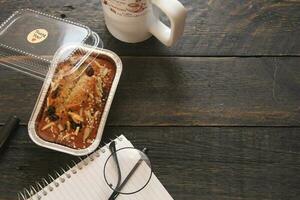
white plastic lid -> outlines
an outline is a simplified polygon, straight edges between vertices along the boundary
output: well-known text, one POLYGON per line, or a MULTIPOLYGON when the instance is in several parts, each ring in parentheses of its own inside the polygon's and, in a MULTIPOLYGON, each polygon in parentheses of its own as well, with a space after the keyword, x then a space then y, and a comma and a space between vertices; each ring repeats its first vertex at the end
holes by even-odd
POLYGON ((64 56, 69 56, 76 50, 77 46, 84 44, 100 48, 103 48, 103 44, 98 35, 90 30, 87 26, 77 23, 55 17, 29 9, 24 9, 16 12, 5 21, 0 27, 0 66, 2 65, 43 80, 49 69, 52 60, 57 50, 65 46, 69 46, 72 44, 73 49, 69 48, 69 52, 64 56))

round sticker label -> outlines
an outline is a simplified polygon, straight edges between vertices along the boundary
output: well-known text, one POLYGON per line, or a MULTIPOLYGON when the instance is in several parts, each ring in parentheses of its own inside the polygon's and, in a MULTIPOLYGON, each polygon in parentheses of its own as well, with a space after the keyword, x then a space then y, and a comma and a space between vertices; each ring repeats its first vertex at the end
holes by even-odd
POLYGON ((39 43, 40 43, 45 40, 48 36, 48 31, 44 29, 36 29, 32 31, 28 34, 27 39, 27 41, 34 44, 39 43))

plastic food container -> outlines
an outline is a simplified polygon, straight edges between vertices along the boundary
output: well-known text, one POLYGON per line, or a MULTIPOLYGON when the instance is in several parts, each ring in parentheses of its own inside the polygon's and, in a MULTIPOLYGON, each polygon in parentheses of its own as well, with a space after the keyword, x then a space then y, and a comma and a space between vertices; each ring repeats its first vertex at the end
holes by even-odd
POLYGON ((29 136, 38 145, 51 149, 78 156, 85 155, 92 152, 99 146, 108 114, 120 77, 122 70, 122 63, 119 57, 111 51, 102 48, 102 42, 98 35, 85 26, 77 23, 47 15, 33 10, 25 9, 16 12, 3 23, 0 27, 0 66, 7 67, 13 69, 44 81, 41 91, 34 108, 28 126, 29 136), (84 100, 73 107, 72 100, 76 101, 81 98, 64 98, 73 95, 75 97, 82 97, 78 94, 86 95, 87 102, 84 100), (57 88, 60 89, 61 96, 58 95, 57 88), (55 87, 55 96, 53 96, 53 91, 55 87), (89 138, 92 132, 94 136, 89 138), (64 141, 67 135, 68 140, 64 141), (114 76, 109 76, 111 72, 114 76), (77 144, 81 148, 76 148, 77 144), (65 125, 61 122, 67 122, 65 125), (86 83, 90 84, 85 87, 86 83), (64 106, 68 107, 66 110, 64 106))

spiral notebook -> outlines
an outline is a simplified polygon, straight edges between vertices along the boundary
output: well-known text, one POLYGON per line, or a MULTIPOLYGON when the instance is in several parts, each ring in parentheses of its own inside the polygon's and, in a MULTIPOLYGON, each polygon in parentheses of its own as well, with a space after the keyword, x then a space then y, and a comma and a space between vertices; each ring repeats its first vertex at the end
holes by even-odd
MULTIPOLYGON (((30 187, 19 193, 19 199, 42 200, 106 200, 109 198, 113 191, 106 183, 104 178, 103 171, 105 162, 110 154, 108 144, 103 147, 72 167, 69 167, 69 170, 65 170, 63 174, 59 175, 56 171, 57 179, 50 175, 48 180, 47 179, 43 179, 42 183, 36 183, 36 185, 30 187)), ((155 175, 153 173, 150 181, 144 189, 137 193, 129 195, 121 194, 115 199, 120 200, 169 200, 173 199, 155 175)), ((114 140, 116 143, 116 149, 120 149, 126 147, 133 147, 130 141, 127 140, 125 136, 122 135, 114 140)), ((142 174, 138 174, 138 176, 142 176, 142 174)))

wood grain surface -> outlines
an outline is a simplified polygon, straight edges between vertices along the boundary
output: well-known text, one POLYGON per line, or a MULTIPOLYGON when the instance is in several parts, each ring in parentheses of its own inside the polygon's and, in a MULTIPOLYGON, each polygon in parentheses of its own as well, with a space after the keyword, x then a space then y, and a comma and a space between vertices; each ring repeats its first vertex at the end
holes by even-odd
MULTIPOLYGON (((242 126, 291 126, 298 126, 300 113, 300 77, 299 58, 238 58, 232 57, 228 58, 164 57, 123 57, 124 69, 116 94, 109 117, 108 124, 118 126, 124 125, 137 126, 214 126, 218 125, 227 126, 237 125, 242 126)), ((8 113, 16 114, 22 118, 23 123, 27 123, 34 106, 41 87, 42 82, 8 69, 0 68, 0 85, 7 87, 0 87, 0 110, 6 110, 0 113, 0 124, 5 121, 8 113)))
POLYGON ((57 16, 63 15, 80 22, 90 27, 100 35, 104 42, 105 47, 114 51, 120 55, 150 55, 198 56, 203 55, 208 56, 217 55, 226 56, 239 55, 245 56, 252 55, 300 55, 300 41, 299 37, 300 31, 300 0, 226 0, 180 0, 189 11, 186 28, 183 38, 172 48, 164 48, 157 40, 153 38, 141 44, 131 45, 125 44, 113 38, 108 32, 105 27, 103 15, 100 4, 100 0, 57 0, 53 1, 45 0, 0 0, 1 11, 0 14, 0 19, 4 20, 15 11, 22 8, 30 8, 42 11, 57 16))
MULTIPOLYGON (((177 200, 185 199, 202 200, 278 200, 298 200, 300 196, 300 70, 300 0, 179 0, 188 8, 189 12, 184 35, 178 43, 171 48, 166 48, 154 38, 138 44, 125 44, 112 37, 105 27, 103 15, 99 0, 0 0, 0 21, 3 21, 15 11, 22 8, 30 8, 61 17, 81 22, 97 32, 103 40, 105 48, 112 50, 121 56, 124 65, 123 72, 111 109, 105 130, 103 142, 123 133, 138 148, 147 146, 150 150, 150 157, 156 174, 173 197, 177 200)), ((40 90, 42 82, 0 66, 0 128, 9 115, 16 114, 22 119, 22 125, 11 137, 7 146, 0 154, 0 200, 16 199, 16 193, 41 178, 78 158, 39 147, 29 139, 26 126, 40 90)), ((162 20, 167 22, 166 16, 162 16, 162 20)))
MULTIPOLYGON (((134 141, 135 146, 141 148, 146 146, 150 149, 149 154, 156 174, 175 199, 258 199, 286 199, 295 200, 299 198, 300 161, 299 128, 228 128, 174 127, 106 127, 104 141, 123 133, 129 140, 134 141)), ((60 170, 58 166, 65 166, 71 164, 71 160, 76 158, 40 147, 32 143, 29 138, 25 127, 21 127, 12 137, 7 150, 3 152, 0 161, 1 170, 0 177, 1 182, 0 193, 0 199, 13 199, 16 192, 40 179, 49 173, 53 175, 53 170, 60 170)))

